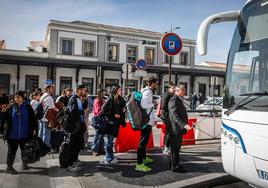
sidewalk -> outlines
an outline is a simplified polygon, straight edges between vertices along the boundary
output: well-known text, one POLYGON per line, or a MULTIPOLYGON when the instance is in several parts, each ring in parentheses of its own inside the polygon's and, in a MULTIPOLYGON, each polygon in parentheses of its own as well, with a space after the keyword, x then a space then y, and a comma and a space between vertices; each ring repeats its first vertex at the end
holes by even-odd
MULTIPOLYGON (((160 148, 156 148, 148 152, 151 157, 156 161, 149 166, 154 170, 148 173, 138 172, 134 170, 136 162, 136 151, 130 151, 126 153, 120 153, 116 154, 119 160, 118 164, 110 166, 100 165, 100 161, 104 160, 102 156, 93 157, 90 149, 81 151, 79 158, 83 163, 83 171, 77 174, 68 172, 66 170, 59 167, 58 154, 49 155, 41 159, 41 161, 33 164, 31 170, 23 171, 18 175, 8 175, 4 173, 6 167, 5 163, 6 153, 6 144, 0 143, 0 154, 0 187, 9 188, 17 187, 22 188, 30 188, 34 187, 43 188, 66 188, 74 188, 101 187, 118 188, 147 186, 176 187, 206 187, 209 185, 214 185, 223 184, 229 181, 237 181, 226 174, 225 175, 221 162, 219 147, 219 143, 195 146, 182 147, 181 157, 182 165, 187 169, 187 173, 183 174, 177 173, 172 173, 168 168, 169 159, 163 156, 160 148)), ((14 167, 19 170, 21 165, 20 161, 19 150, 14 167)), ((158 143, 159 136, 156 129, 154 132, 155 143, 158 143)))

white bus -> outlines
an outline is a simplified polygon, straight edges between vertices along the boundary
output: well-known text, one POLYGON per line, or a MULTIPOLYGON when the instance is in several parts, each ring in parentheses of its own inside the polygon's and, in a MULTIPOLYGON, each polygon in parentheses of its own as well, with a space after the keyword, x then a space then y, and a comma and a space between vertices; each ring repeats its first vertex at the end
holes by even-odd
POLYGON ((227 173, 249 183, 252 187, 259 187, 268 188, 268 92, 268 0, 251 0, 246 2, 241 11, 233 11, 216 14, 209 17, 203 21, 199 29, 197 39, 197 47, 200 54, 205 55, 207 51, 207 38, 210 25, 221 22, 236 21, 237 25, 234 33, 227 61, 226 76, 226 80, 223 99, 222 124, 221 149, 223 167, 227 173))

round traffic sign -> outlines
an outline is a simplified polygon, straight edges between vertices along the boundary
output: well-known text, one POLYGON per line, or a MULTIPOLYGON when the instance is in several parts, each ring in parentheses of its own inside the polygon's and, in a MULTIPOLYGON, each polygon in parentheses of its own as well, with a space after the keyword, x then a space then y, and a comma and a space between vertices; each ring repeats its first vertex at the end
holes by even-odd
POLYGON ((182 48, 182 41, 180 37, 177 34, 173 33, 166 33, 161 39, 161 48, 164 53, 171 56, 177 55, 181 50, 182 48))
POLYGON ((146 70, 147 66, 147 62, 143 59, 138 59, 140 60, 137 60, 136 64, 136 68, 139 70, 146 70))
POLYGON ((128 70, 129 74, 132 70, 132 66, 130 64, 126 63, 122 65, 122 70, 125 74, 128 70))

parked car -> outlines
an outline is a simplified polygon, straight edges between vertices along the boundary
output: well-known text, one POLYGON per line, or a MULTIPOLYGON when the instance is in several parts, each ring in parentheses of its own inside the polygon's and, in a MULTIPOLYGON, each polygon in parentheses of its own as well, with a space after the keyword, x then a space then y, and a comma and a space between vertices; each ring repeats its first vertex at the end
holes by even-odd
MULTIPOLYGON (((197 106, 196 110, 213 110, 214 107, 214 110, 222 110, 223 103, 223 99, 222 97, 218 97, 212 98, 214 97, 209 97, 204 103, 197 106)), ((202 112, 202 115, 212 115, 212 112, 202 112)), ((220 113, 216 112, 216 116, 217 115, 220 113)))

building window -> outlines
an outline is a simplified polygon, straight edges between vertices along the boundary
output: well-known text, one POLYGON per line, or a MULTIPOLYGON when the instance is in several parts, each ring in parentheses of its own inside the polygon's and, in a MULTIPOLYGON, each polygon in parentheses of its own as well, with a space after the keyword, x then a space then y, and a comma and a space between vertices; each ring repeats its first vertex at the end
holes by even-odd
POLYGON ((146 49, 145 54, 145 59, 148 64, 153 64, 154 62, 154 56, 155 52, 154 54, 154 49, 146 49))
POLYGON ((118 44, 108 44, 108 61, 114 62, 118 62, 118 55, 119 53, 118 54, 119 48, 118 50, 119 46, 118 44))
POLYGON ((128 82, 126 82, 125 87, 125 93, 126 95, 130 94, 134 91, 137 91, 138 89, 138 80, 128 80, 128 82))
POLYGON ((0 74, 0 79, 1 83, 0 84, 3 88, 3 92, 8 95, 10 94, 9 90, 10 86, 10 74, 0 74))
POLYGON ((61 53, 64 55, 73 55, 73 40, 71 39, 62 39, 61 45, 62 43, 61 49, 61 53))
POLYGON ((39 84, 39 76, 31 75, 26 75, 25 80, 25 90, 27 93, 28 94, 32 93, 32 92, 40 86, 38 86, 39 84))
POLYGON ((72 77, 60 77, 60 88, 59 92, 60 92, 65 89, 68 88, 72 88, 72 77))
POLYGON ((111 93, 113 85, 114 86, 120 85, 119 84, 119 79, 105 79, 105 90, 109 93, 111 93))
POLYGON ((169 86, 169 82, 168 81, 164 81, 164 87, 163 85, 164 89, 164 93, 165 92, 167 91, 169 86))
POLYGON ((137 47, 133 46, 127 46, 127 62, 130 63, 135 63, 137 60, 137 47))
POLYGON ((83 56, 90 57, 94 57, 95 53, 95 42, 93 41, 83 41, 83 56))
POLYGON ((94 79, 92 78, 82 78, 82 84, 86 86, 87 89, 89 94, 93 95, 93 83, 94 79))
POLYGON ((180 56, 181 60, 181 65, 187 65, 188 63, 188 53, 186 52, 182 52, 180 56))

